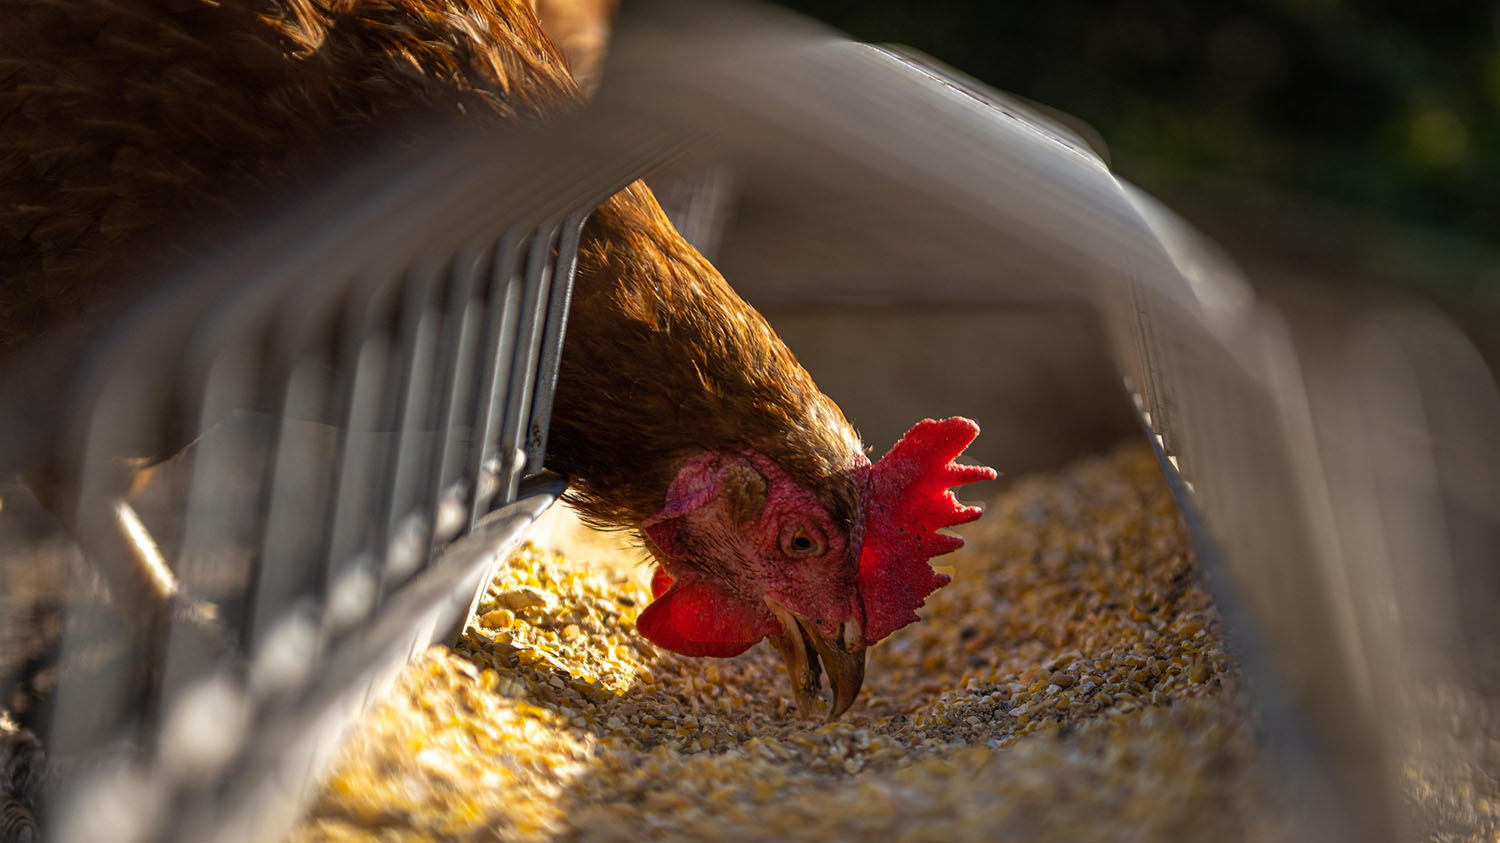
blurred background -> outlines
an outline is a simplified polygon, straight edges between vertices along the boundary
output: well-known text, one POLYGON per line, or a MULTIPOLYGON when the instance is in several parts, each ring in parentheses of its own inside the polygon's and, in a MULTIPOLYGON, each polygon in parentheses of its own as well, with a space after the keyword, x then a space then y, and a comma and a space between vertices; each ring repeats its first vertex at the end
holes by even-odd
POLYGON ((1062 0, 1050 3, 993 2, 989 0, 782 0, 782 5, 825 21, 859 40, 907 44, 993 86, 1067 113, 1098 132, 1115 172, 1154 194, 1225 247, 1264 292, 1309 284, 1370 285, 1372 294, 1415 295, 1441 305, 1470 329, 1493 364, 1498 353, 1494 325, 1500 323, 1500 261, 1492 247, 1500 213, 1500 4, 1449 0, 1423 3, 1328 0, 1246 0, 1203 4, 1185 0, 1062 0))
MULTIPOLYGON (((761 309, 879 454, 919 417, 964 414, 980 420, 986 433, 969 453, 1012 479, 1098 452, 1142 430, 1118 375, 1130 365, 1110 353, 1107 316, 1143 335, 1127 350, 1152 353, 1160 384, 1138 377, 1158 433, 1187 433, 1172 447, 1182 455, 1226 562, 1231 609, 1257 693, 1276 702, 1277 689, 1290 701, 1266 708, 1320 740, 1317 757, 1340 763, 1349 793, 1388 803, 1398 774, 1418 781, 1426 826, 1479 829, 1473 793, 1487 787, 1487 829, 1500 817, 1500 634, 1491 608, 1500 600, 1499 406, 1491 372, 1500 370, 1500 259, 1492 246, 1500 222, 1500 4, 1357 7, 1336 0, 1264 0, 1262 3, 793 0, 781 5, 815 17, 863 42, 907 44, 1070 125, 1107 158, 1118 177, 1141 186, 1209 235, 1274 306, 1300 355, 1204 355, 1204 351, 1292 351, 1262 318, 1236 337, 1219 336, 1226 322, 1205 319, 1188 327, 1102 315, 1083 281, 1118 294, 1140 271, 1202 269, 1193 250, 1139 265, 1101 246, 1108 216, 1080 214, 1103 198, 1146 212, 1105 190, 1107 179, 1043 184, 1066 212, 1047 216, 1026 159, 996 133, 993 152, 964 175, 988 174, 1009 153, 1011 181, 992 177, 987 206, 933 175, 952 174, 941 159, 900 171, 923 151, 948 149, 890 90, 875 87, 875 106, 837 110, 863 80, 901 80, 864 52, 810 65, 788 76, 814 96, 773 89, 763 101, 739 105, 751 118, 724 130, 725 147, 741 142, 742 172, 706 161, 709 188, 723 187, 720 218, 696 237, 737 289, 761 309), (1448 311, 1467 338, 1427 321, 1376 322, 1362 317, 1387 305, 1426 301, 1448 311), (889 137, 847 139, 841 117, 888 121, 889 137), (1110 273, 1060 282, 1085 251, 1110 273), (1036 230, 1015 223, 1035 211, 1048 237, 1029 254, 1036 230), (821 78, 807 69, 852 68, 873 75, 821 78), (1465 368, 1468 338, 1491 363, 1465 368), (820 119, 772 120, 804 107, 820 119)), ((678 88, 617 87, 615 104, 685 110, 678 88)), ((637 31, 636 53, 667 69, 693 65, 672 62, 648 21, 637 31)), ((704 104, 764 89, 714 86, 689 73, 704 104)), ((735 66, 754 83, 775 65, 748 49, 735 66)), ((691 59, 720 58, 721 43, 693 55, 671 32, 661 38, 691 59)), ((1351 801, 1346 811, 1375 827, 1386 813, 1351 801)), ((736 108, 705 109, 696 128, 730 119, 736 108)), ((1213 281, 1237 291, 1234 274, 1207 260, 1213 281)), ((967 496, 989 499, 998 490, 975 487, 967 496)))

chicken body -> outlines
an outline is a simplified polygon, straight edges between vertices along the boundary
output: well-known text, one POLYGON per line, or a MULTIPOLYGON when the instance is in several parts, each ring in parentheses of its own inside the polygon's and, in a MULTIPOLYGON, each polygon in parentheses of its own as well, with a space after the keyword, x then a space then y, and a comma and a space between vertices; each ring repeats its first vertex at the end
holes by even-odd
POLYGON ((265 196, 280 196, 326 164, 340 162, 370 124, 446 108, 485 118, 533 124, 581 101, 564 65, 524 0, 164 0, 15 0, 7 3, 0 41, 0 260, 7 273, 0 288, 0 354, 77 315, 119 288, 130 287, 132 260, 148 249, 179 259, 213 246, 218 229, 235 224, 265 196))
MULTIPOLYGON (((183 223, 211 214, 232 223, 248 200, 283 188, 334 156, 376 121, 448 107, 475 120, 535 123, 580 104, 583 96, 525 0, 14 0, 0 34, 0 258, 7 274, 0 289, 0 357, 132 282, 128 259, 147 245, 186 254, 211 243, 212 231, 183 223)), ((936 520, 977 518, 977 511, 952 509, 947 487, 975 476, 943 475, 942 465, 973 437, 972 431, 936 463, 907 460, 878 480, 853 429, 765 322, 673 228, 643 184, 636 183, 598 207, 584 229, 554 409, 547 463, 571 478, 570 500, 596 525, 636 530, 662 567, 658 600, 642 616, 639 629, 658 643, 689 654, 727 656, 769 636, 787 657, 799 703, 813 708, 820 656, 835 686, 834 715, 852 703, 862 677, 864 647, 903 623, 941 579, 925 566, 942 540, 870 562, 865 533, 885 535, 873 518, 926 518, 895 503, 923 476, 946 477, 936 520), (889 608, 872 604, 872 594, 895 594, 889 608)), ((901 534, 927 538, 936 528, 902 529, 901 534)))

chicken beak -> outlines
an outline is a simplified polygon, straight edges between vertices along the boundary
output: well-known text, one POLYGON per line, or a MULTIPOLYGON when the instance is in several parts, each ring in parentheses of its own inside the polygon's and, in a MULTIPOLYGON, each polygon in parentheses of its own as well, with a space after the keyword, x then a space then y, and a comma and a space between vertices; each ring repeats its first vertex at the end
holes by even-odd
POLYGON ((833 690, 833 701, 827 717, 831 722, 853 705, 862 685, 865 663, 865 650, 858 622, 850 619, 842 624, 836 641, 829 641, 817 631, 816 626, 803 620, 773 598, 766 598, 767 604, 783 628, 783 634, 770 637, 786 663, 798 709, 806 716, 816 716, 821 688, 821 670, 826 670, 833 690))

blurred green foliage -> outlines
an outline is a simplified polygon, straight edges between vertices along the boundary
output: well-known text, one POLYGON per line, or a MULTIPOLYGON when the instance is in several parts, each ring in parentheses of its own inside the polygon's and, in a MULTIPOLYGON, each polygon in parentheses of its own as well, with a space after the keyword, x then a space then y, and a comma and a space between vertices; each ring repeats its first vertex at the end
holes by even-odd
POLYGON ((1208 172, 1285 191, 1319 196, 1397 220, 1477 235, 1490 242, 1500 230, 1500 4, 1454 0, 1351 2, 1347 0, 1121 0, 1037 2, 986 0, 783 0, 784 5, 819 18, 863 41, 906 43, 995 86, 1076 115, 1096 127, 1108 142, 1116 169, 1129 178, 1135 168, 1208 172))

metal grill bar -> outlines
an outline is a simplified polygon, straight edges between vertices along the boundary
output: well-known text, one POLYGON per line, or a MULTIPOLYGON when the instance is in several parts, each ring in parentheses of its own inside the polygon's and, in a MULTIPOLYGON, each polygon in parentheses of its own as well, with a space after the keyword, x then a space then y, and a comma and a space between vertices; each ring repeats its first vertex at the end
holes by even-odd
POLYGON ((559 233, 559 223, 550 221, 538 229, 529 243, 520 305, 521 319, 510 377, 513 400, 507 405, 501 430, 498 452, 501 458, 501 494, 507 497, 514 494, 526 465, 525 444, 535 385, 532 375, 536 370, 545 333, 552 255, 559 233))
MULTIPOLYGON (((452 252, 418 251, 407 266, 323 267, 279 261, 241 267, 245 281, 219 300, 204 298, 198 330, 174 331, 189 347, 125 340, 140 348, 102 362, 89 376, 103 389, 90 406, 79 513, 84 544, 107 546, 117 486, 114 456, 169 437, 172 429, 208 431, 181 460, 185 477, 174 569, 184 594, 162 625, 121 637, 129 609, 118 618, 75 587, 60 651, 65 674, 52 709, 48 748, 60 765, 77 772, 51 801, 58 839, 195 839, 229 819, 247 839, 257 839, 268 793, 293 810, 346 722, 407 659, 461 624, 485 576, 563 485, 542 475, 541 462, 576 252, 588 205, 549 222, 510 226, 452 252), (100 821, 95 806, 123 798, 134 806, 100 821), (459 533, 472 534, 459 553, 446 552, 459 533), (297 286, 284 274, 333 280, 297 286), (270 750, 248 735, 280 734, 270 750), (151 358, 184 362, 152 372, 151 358), (117 825, 127 813, 135 827, 117 825)), ((146 304, 137 322, 166 319, 146 304)))
POLYGON ((485 358, 475 430, 480 431, 470 470, 477 481, 470 513, 469 528, 473 528, 499 490, 503 456, 500 450, 501 434, 505 410, 503 401, 514 355, 515 341, 520 308, 521 284, 517 267, 522 253, 520 240, 512 233, 495 247, 493 271, 489 279, 491 301, 496 303, 487 320, 488 347, 495 350, 485 358))
POLYGON ((552 271, 557 274, 550 288, 544 329, 535 364, 536 387, 527 418, 525 474, 542 470, 546 449, 547 432, 562 353, 567 314, 571 301, 572 285, 581 233, 587 214, 576 212, 563 221, 556 250, 557 262, 552 271))
MULTIPOLYGON (((742 185, 765 182, 886 203, 845 209, 852 223, 902 246, 933 237, 931 284, 874 272, 820 289, 829 298, 997 302, 1035 291, 1093 302, 1117 344, 1117 363, 1224 583, 1220 595, 1265 646, 1252 685, 1273 691, 1261 700, 1305 735, 1286 770, 1319 817, 1316 839, 1388 839, 1407 820, 1391 795, 1399 772, 1440 743, 1439 712, 1407 697, 1427 680, 1465 688, 1464 663, 1450 642, 1495 636, 1494 604, 1500 402, 1490 372, 1450 323, 1413 312, 1369 316, 1321 334, 1323 353, 1309 354, 1285 319, 1179 221, 1115 177, 1070 134, 901 57, 733 12, 660 2, 624 24, 595 107, 524 143, 458 133, 437 149, 351 177, 120 320, 68 374, 67 402, 39 389, 58 368, 15 379, 64 423, 0 440, 8 466, 21 446, 58 451, 80 486, 78 537, 96 546, 118 525, 119 459, 219 424, 193 453, 177 574, 255 646, 205 672, 193 667, 214 642, 186 617, 137 639, 122 636, 90 582, 81 579, 67 606, 61 660, 81 670, 63 677, 52 711, 51 747, 65 771, 98 770, 57 812, 68 839, 254 837, 267 805, 292 809, 340 730, 329 726, 470 605, 492 557, 561 487, 555 479, 522 477, 539 466, 581 212, 700 138, 742 185), (460 517, 475 534, 429 565, 443 515, 471 487, 460 517), (296 523, 299 467, 332 463, 309 496, 325 525, 296 523), (226 712, 220 741, 186 741, 208 709, 226 712), (112 826, 100 805, 136 805, 141 828, 112 826), (323 445, 293 417, 305 404, 313 423, 334 423, 323 445), (311 573, 276 569, 321 553, 311 573), (250 515, 228 526, 214 518, 225 510, 250 515)), ((1500 694, 1489 687, 1478 696, 1491 713, 1500 694)), ((1439 763, 1468 763, 1463 747, 1439 763)))

